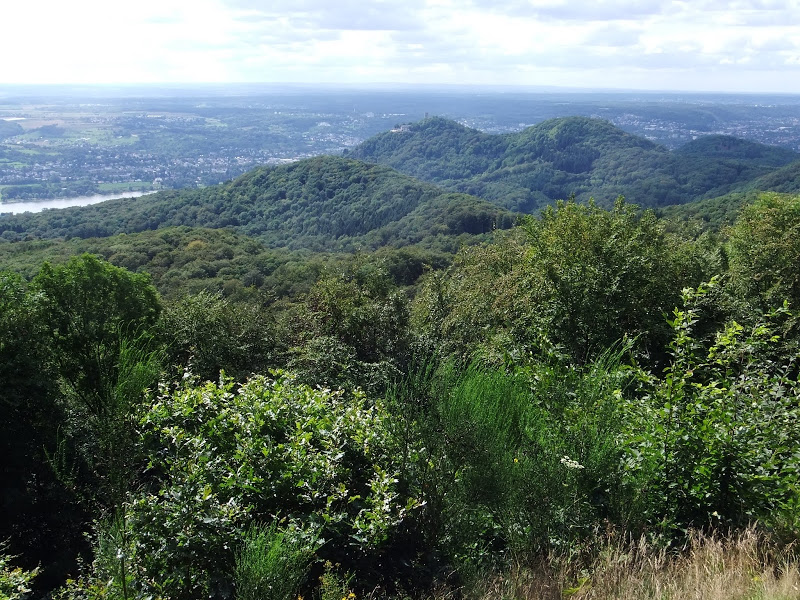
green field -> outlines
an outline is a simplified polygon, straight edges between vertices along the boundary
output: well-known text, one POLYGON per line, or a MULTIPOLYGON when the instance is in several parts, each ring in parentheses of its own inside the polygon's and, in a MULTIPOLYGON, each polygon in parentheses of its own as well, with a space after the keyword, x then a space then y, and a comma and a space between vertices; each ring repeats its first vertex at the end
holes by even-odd
POLYGON ((159 189, 151 183, 143 181, 131 181, 133 182, 103 183, 97 185, 101 193, 111 193, 133 191, 145 191, 159 189))

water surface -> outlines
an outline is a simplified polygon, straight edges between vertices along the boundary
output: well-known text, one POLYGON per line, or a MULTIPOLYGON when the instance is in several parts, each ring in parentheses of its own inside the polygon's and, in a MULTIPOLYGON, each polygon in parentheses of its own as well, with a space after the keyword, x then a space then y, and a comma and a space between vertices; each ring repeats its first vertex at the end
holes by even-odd
POLYGON ((148 191, 145 192, 139 191, 134 192, 125 192, 113 194, 98 194, 94 195, 69 198, 37 200, 18 202, 0 203, 0 213, 10 213, 17 214, 27 212, 40 212, 46 209, 57 209, 78 206, 84 206, 98 203, 113 199, 124 198, 133 198, 154 192, 148 191))

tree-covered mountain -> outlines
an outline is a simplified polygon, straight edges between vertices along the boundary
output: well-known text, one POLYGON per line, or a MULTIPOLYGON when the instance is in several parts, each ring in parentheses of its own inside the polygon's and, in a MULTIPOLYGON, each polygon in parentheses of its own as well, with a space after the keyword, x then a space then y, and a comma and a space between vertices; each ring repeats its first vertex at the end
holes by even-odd
POLYGON ((698 138, 678 148, 674 153, 680 156, 691 156, 703 158, 712 158, 746 160, 758 165, 778 167, 799 159, 797 153, 787 149, 758 143, 726 135, 706 135, 698 138))
POLYGON ((319 157, 277 167, 260 167, 228 183, 199 190, 166 191, 138 199, 115 200, 100 205, 0 218, 0 234, 3 239, 99 237, 171 227, 231 228, 273 247, 333 251, 421 244, 449 251, 475 236, 512 225, 515 216, 509 211, 534 212, 560 198, 593 199, 606 206, 621 195, 643 207, 660 207, 706 200, 712 213, 728 212, 728 196, 763 190, 793 192, 800 189, 800 164, 797 153, 727 136, 712 135, 695 140, 673 152, 598 119, 572 117, 547 121, 512 135, 489 135, 441 118, 431 118, 378 135, 353 150, 347 157, 319 157))
POLYGON ((795 193, 800 192, 800 161, 795 161, 771 172, 749 183, 744 187, 749 190, 769 191, 773 191, 785 193, 795 193))
POLYGON ((16 122, 12 121, 0 120, 0 140, 22 133, 24 131, 22 127, 16 122))
POLYGON ((705 198, 685 204, 668 206, 661 209, 660 214, 672 220, 697 223, 701 228, 716 230, 734 223, 742 208, 754 202, 762 192, 772 192, 791 195, 800 192, 800 161, 796 161, 776 169, 767 174, 734 188, 731 192, 718 196, 705 198))
POLYGON ((228 228, 259 239, 270 247, 304 248, 315 250, 351 250, 361 247, 400 246, 424 241, 457 249, 461 234, 469 236, 512 226, 515 216, 489 202, 462 194, 449 193, 434 185, 423 183, 390 168, 339 157, 326 156, 300 161, 284 166, 258 168, 228 183, 199 190, 167 191, 134 199, 121 199, 90 206, 25 215, 5 216, 0 221, 0 229, 5 239, 42 238, 99 237, 177 226, 228 228))
POLYGON ((658 214, 663 217, 671 223, 671 228, 680 227, 686 227, 704 230, 718 231, 733 224, 736 220, 742 208, 754 202, 759 196, 761 192, 753 191, 745 192, 737 191, 717 197, 704 199, 684 204, 667 206, 658 210, 658 214))
POLYGON ((437 183, 445 188, 478 196, 515 211, 532 212, 556 200, 575 196, 579 201, 593 198, 607 206, 620 195, 644 207, 658 207, 722 195, 799 159, 795 152, 724 136, 701 138, 674 152, 647 140, 625 132, 606 121, 583 117, 569 117, 549 120, 514 134, 492 135, 482 133, 441 118, 431 118, 375 136, 349 152, 349 157, 386 165, 424 180, 437 183))

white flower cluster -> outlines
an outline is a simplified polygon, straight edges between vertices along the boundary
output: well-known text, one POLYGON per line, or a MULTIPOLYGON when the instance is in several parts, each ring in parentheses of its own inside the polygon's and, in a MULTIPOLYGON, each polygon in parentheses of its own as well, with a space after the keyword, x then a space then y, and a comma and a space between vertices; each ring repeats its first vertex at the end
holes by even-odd
POLYGON ((567 468, 576 469, 582 469, 585 467, 573 459, 572 460, 569 456, 565 455, 560 459, 561 464, 564 464, 567 468))

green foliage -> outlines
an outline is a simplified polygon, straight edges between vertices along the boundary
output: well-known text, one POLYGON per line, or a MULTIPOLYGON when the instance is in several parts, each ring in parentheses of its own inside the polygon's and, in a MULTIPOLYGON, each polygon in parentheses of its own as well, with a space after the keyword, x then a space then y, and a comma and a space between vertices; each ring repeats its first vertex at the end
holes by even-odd
POLYGON ((310 551, 300 541, 291 539, 286 532, 279 531, 274 523, 268 527, 252 526, 245 535, 242 548, 237 557, 234 577, 237 600, 294 600, 301 585, 306 577, 311 557, 310 551))
POLYGON ((505 144, 501 136, 492 136, 439 117, 433 117, 408 126, 405 131, 395 131, 383 133, 367 140, 347 155, 378 162, 408 173, 423 180, 442 181, 461 179, 487 170, 505 144))
POLYGON ((20 124, 16 122, 12 121, 0 120, 0 140, 18 135, 24 132, 24 130, 20 124))
MULTIPOLYGON (((0 272, 0 366, 0 383, 4 391, 1 401, 4 413, 10 414, 16 410, 33 410, 33 406, 25 406, 28 400, 42 394, 46 394, 52 386, 43 370, 45 360, 46 346, 41 339, 49 333, 42 320, 42 300, 33 293, 29 293, 27 283, 18 275, 7 272, 0 272)), ((8 419, 9 425, 14 419, 8 419)))
POLYGON ((46 263, 31 283, 31 291, 42 295, 44 321, 51 334, 52 351, 60 373, 88 412, 95 418, 102 418, 106 408, 104 399, 110 392, 114 379, 115 362, 119 353, 120 336, 134 336, 152 327, 159 315, 160 305, 157 293, 146 275, 136 274, 111 265, 90 255, 72 258, 66 265, 53 267, 46 263))
POLYGON ((19 567, 13 567, 11 564, 13 558, 4 553, 0 553, 0 600, 22 600, 28 597, 31 590, 31 582, 39 574, 39 569, 25 570, 19 567))
POLYGON ((94 544, 94 557, 89 568, 83 568, 77 578, 69 578, 66 582, 53 596, 59 600, 143 600, 147 598, 136 585, 137 579, 130 567, 135 564, 134 551, 130 532, 120 514, 96 525, 94 544))
MULTIPOLYGON (((1 472, 0 498, 10 521, 15 519, 35 521, 23 492, 30 484, 31 478, 37 477, 47 479, 44 451, 53 449, 49 439, 54 434, 60 415, 52 400, 56 385, 53 372, 47 362, 47 346, 45 339, 48 333, 40 318, 41 305, 33 295, 28 293, 27 285, 19 276, 9 273, 0 273, 0 388, 4 391, 0 396, 0 446, 4 459, 4 467, 1 472)), ((1 519, 0 540, 11 535, 12 523, 1 519)), ((29 533, 35 540, 35 533, 29 533)))
POLYGON ((781 322, 787 315, 786 308, 773 312, 748 330, 733 320, 718 332, 712 345, 704 349, 692 335, 698 319, 697 301, 709 288, 685 289, 683 309, 676 308, 670 322, 675 335, 670 347, 673 360, 662 378, 651 378, 650 392, 628 407, 625 466, 633 489, 641 490, 640 518, 672 535, 689 527, 740 526, 754 520, 788 530, 793 537, 800 522, 797 503, 800 466, 796 450, 800 441, 798 390, 795 356, 784 356, 776 360, 781 322))
POLYGON ((609 207, 620 194, 645 207, 681 204, 705 197, 720 196, 741 186, 778 184, 760 179, 797 160, 797 153, 725 136, 709 136, 690 143, 673 153, 645 139, 628 134, 605 121, 580 117, 549 119, 515 134, 487 135, 440 118, 427 119, 407 126, 406 131, 382 133, 366 141, 349 153, 351 157, 387 165, 425 181, 431 181, 451 190, 469 193, 515 211, 531 213, 554 201, 574 196, 582 202, 592 198, 609 207))
POLYGON ((620 466, 621 450, 616 442, 621 429, 622 390, 629 387, 633 374, 621 366, 622 352, 609 353, 585 369, 543 362, 513 373, 473 365, 462 372, 451 365, 427 375, 409 387, 397 389, 396 417, 424 440, 422 453, 409 452, 410 470, 423 491, 427 512, 422 533, 433 547, 441 547, 451 561, 468 570, 490 562, 566 546, 590 534, 603 521, 625 521, 629 496, 623 487, 620 466))
POLYGON ((796 161, 766 174, 744 186, 747 191, 760 190, 796 194, 800 192, 800 180, 797 175, 800 175, 800 161, 796 161))
POLYGON ((277 514, 286 519, 287 526, 310 539, 319 539, 318 555, 345 564, 366 566, 391 548, 394 535, 417 505, 415 500, 400 493, 394 445, 387 423, 388 416, 381 404, 368 401, 360 392, 348 394, 303 386, 285 375, 272 380, 256 376, 238 388, 230 381, 193 385, 191 381, 172 391, 164 388, 141 423, 152 469, 150 485, 133 499, 130 506, 130 526, 134 536, 139 565, 146 578, 140 584, 174 599, 224 593, 234 566, 235 548, 244 532, 251 523, 272 523, 277 514))
MULTIPOLYGON (((199 190, 166 191, 134 199, 112 200, 99 204, 44 213, 7 216, 0 223, 3 238, 16 241, 32 235, 37 238, 105 237, 178 226, 215 229, 228 228, 257 239, 269 247, 337 251, 388 245, 398 247, 421 242, 435 246, 458 247, 454 238, 489 233, 496 227, 509 227, 514 219, 508 212, 484 200, 461 194, 450 194, 438 187, 421 182, 386 167, 327 155, 278 167, 256 169, 228 183, 199 190)), ((131 260, 142 261, 134 255, 131 260)))
POLYGON ((325 572, 320 577, 319 596, 320 600, 355 600, 356 596, 350 586, 353 579, 353 574, 342 574, 330 561, 326 561, 325 565, 325 572))
MULTIPOLYGON (((99 256, 114 265, 135 272, 147 272, 161 295, 165 300, 180 300, 185 296, 203 292, 220 293, 233 302, 262 303, 284 298, 295 299, 307 293, 325 269, 337 269, 339 263, 346 263, 351 259, 348 254, 317 253, 271 249, 255 239, 226 230, 199 228, 176 227, 138 233, 82 240, 77 237, 67 241, 43 240, 0 244, 0 265, 29 279, 36 275, 45 261, 54 265, 66 263, 71 257, 89 253, 99 256)), ((415 245, 399 248, 384 247, 368 256, 384 264, 395 283, 401 286, 413 286, 426 270, 441 268, 449 263, 451 254, 447 246, 443 249, 427 249, 415 245)), ((430 216, 432 223, 438 222, 438 217, 430 216)), ((461 218, 454 207, 455 218, 461 218)), ((463 236, 449 240, 462 240, 463 236)))
POLYGON ((637 214, 635 207, 623 203, 620 198, 612 211, 605 211, 593 205, 562 204, 544 211, 540 220, 526 222, 531 258, 527 266, 531 274, 530 285, 533 291, 530 301, 544 322, 543 330, 548 338, 567 348, 570 355, 580 362, 624 337, 638 338, 645 352, 652 352, 661 346, 664 338, 661 315, 677 303, 676 291, 684 281, 695 279, 702 265, 679 264, 676 249, 652 213, 637 214))
POLYGON ((8 495, 8 522, 3 521, 3 535, 11 535, 15 548, 38 547, 28 555, 48 562, 43 579, 50 580, 66 570, 83 545, 81 538, 89 519, 100 511, 118 506, 134 475, 134 411, 143 398, 143 389, 155 383, 161 368, 157 356, 147 347, 148 341, 143 329, 153 323, 158 313, 158 298, 144 276, 136 276, 86 255, 58 268, 43 266, 39 275, 27 287, 17 278, 3 276, 3 308, 0 322, 8 336, 2 344, 3 368, 0 377, 5 380, 4 411, 10 430, 3 432, 9 446, 3 488, 8 495))
POLYGON ((734 224, 743 207, 754 201, 760 193, 757 192, 732 192, 732 193, 717 197, 704 199, 685 204, 665 207, 658 210, 658 214, 666 220, 665 224, 668 229, 674 230, 693 226, 702 230, 719 231, 726 227, 734 224))
MULTIPOLYGON (((245 236, 184 227, 93 242, 130 268, 158 267, 160 283, 176 295, 162 304, 148 277, 87 255, 44 268, 28 283, 19 275, 0 273, 0 351, 2 482, 2 531, 26 568, 48 559, 36 584, 49 591, 72 572, 61 598, 166 598, 177 599, 315 595, 336 600, 381 587, 387 594, 416 593, 455 572, 456 581, 494 565, 556 552, 579 553, 611 529, 679 542, 690 528, 740 528, 754 521, 790 543, 800 535, 800 429, 795 329, 798 199, 768 193, 746 209, 723 243, 688 226, 670 231, 655 216, 618 200, 610 211, 591 203, 561 202, 490 243, 462 248, 449 269, 447 254, 415 246, 351 256, 276 252, 245 236), (84 548, 86 569, 80 575, 63 548, 71 560, 84 548), (295 374, 251 375, 281 365, 295 374), (80 533, 93 532, 82 547, 80 533)), ((580 144, 587 131, 603 135, 603 126, 563 120, 512 141, 520 152, 550 152, 570 177, 602 159, 580 144)), ((451 231, 484 230, 492 216, 471 199, 439 195, 405 223, 441 215, 451 231)), ((345 162, 261 173, 326 196, 326 183, 343 176, 345 162)), ((746 154, 760 149, 710 140, 692 152, 746 154)), ((41 246, 64 258, 80 245, 29 243, 7 254, 41 246)), ((381 186, 364 173, 347 185, 381 186)), ((434 122, 443 135, 458 135, 458 127, 434 122)))
POLYGON ((405 365, 410 346, 408 299, 393 282, 381 261, 372 261, 363 256, 356 256, 337 271, 325 273, 314 286, 303 304, 287 315, 291 323, 294 352, 288 365, 307 381, 329 385, 362 386, 369 390, 383 390, 405 365))
POLYGON ((159 323, 159 335, 165 341, 170 363, 182 366, 191 365, 192 373, 205 380, 216 380, 222 370, 239 380, 254 372, 262 372, 275 365, 275 354, 274 325, 266 308, 247 303, 233 303, 223 297, 205 292, 196 295, 186 296, 180 300, 166 305, 163 316, 159 323))
POLYGON ((679 155, 700 158, 707 158, 711 157, 752 161, 752 164, 775 166, 782 166, 797 159, 796 154, 788 149, 758 143, 726 135, 715 134, 702 136, 683 145, 675 153, 679 155))
POLYGON ((54 265, 66 263, 74 256, 90 253, 101 257, 113 265, 135 272, 148 272, 152 277, 153 283, 163 297, 177 299, 184 295, 203 291, 220 292, 235 300, 255 300, 261 295, 294 296, 307 291, 314 282, 323 266, 331 257, 325 254, 268 249, 264 244, 250 237, 236 234, 228 230, 214 230, 205 228, 171 227, 133 234, 122 234, 105 238, 26 241, 0 245, 0 260, 7 268, 30 278, 36 274, 45 260, 54 265))
POLYGON ((95 559, 93 565, 94 588, 102 592, 101 597, 125 600, 142 597, 141 593, 135 588, 136 579, 131 568, 135 561, 133 540, 124 517, 124 513, 121 509, 117 515, 107 520, 99 530, 96 545, 95 559))
POLYGON ((530 353, 549 353, 555 349, 579 362, 587 362, 623 337, 636 338, 640 354, 652 362, 669 336, 662 316, 676 305, 682 285, 697 282, 716 266, 716 258, 698 244, 685 242, 667 235, 653 213, 639 214, 634 207, 619 200, 612 211, 570 202, 547 208, 538 219, 529 218, 523 225, 525 236, 511 236, 498 243, 463 251, 446 274, 432 274, 415 303, 416 323, 439 343, 446 354, 467 354, 476 350, 493 361, 524 362, 530 353))
POLYGON ((744 208, 737 222, 729 231, 729 247, 731 284, 741 296, 750 300, 762 311, 782 304, 786 299, 794 309, 800 308, 800 273, 796 267, 800 262, 800 197, 775 194, 762 194, 756 202, 744 208))
MULTIPOLYGON (((4 458, 0 474, 0 540, 11 539, 15 552, 20 553, 24 549, 29 557, 40 558, 40 549, 49 545, 51 554, 61 547, 59 536, 45 534, 53 525, 52 502, 56 503, 56 498, 63 500, 63 491, 54 480, 47 459, 47 453, 55 450, 54 439, 64 413, 54 402, 57 386, 56 375, 48 360, 47 330, 41 318, 41 303, 35 295, 28 293, 27 285, 20 277, 10 273, 0 273, 0 408, 0 452, 4 458)), ((64 533, 67 527, 60 529, 55 530, 64 533)))
POLYGON ((135 435, 132 427, 136 410, 142 401, 144 389, 155 384, 160 370, 160 357, 150 346, 149 331, 161 311, 157 293, 145 275, 137 275, 104 262, 90 255, 83 255, 62 266, 52 267, 46 263, 31 283, 30 290, 42 303, 41 318, 47 332, 50 359, 53 363, 64 394, 59 401, 66 414, 62 434, 64 439, 56 459, 60 476, 73 482, 91 502, 100 502, 101 506, 118 506, 131 477, 131 452, 135 435), (99 478, 96 482, 80 484, 76 478, 99 478), (70 472, 84 465, 89 474, 74 474, 70 472))

